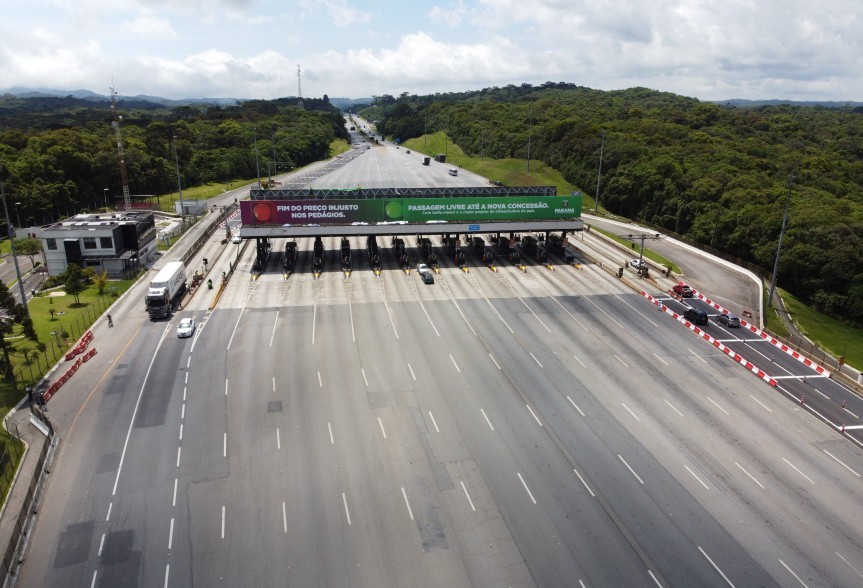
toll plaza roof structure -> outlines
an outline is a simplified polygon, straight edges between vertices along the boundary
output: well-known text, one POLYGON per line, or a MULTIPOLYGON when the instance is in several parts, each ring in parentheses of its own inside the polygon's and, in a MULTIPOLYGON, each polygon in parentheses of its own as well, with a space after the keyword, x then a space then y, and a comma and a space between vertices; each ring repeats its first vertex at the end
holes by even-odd
POLYGON ((456 234, 538 231, 582 231, 581 209, 582 197, 579 192, 568 196, 557 196, 555 186, 501 187, 454 187, 342 189, 298 189, 252 190, 250 200, 240 202, 242 225, 239 233, 241 238, 286 238, 316 236, 456 234))

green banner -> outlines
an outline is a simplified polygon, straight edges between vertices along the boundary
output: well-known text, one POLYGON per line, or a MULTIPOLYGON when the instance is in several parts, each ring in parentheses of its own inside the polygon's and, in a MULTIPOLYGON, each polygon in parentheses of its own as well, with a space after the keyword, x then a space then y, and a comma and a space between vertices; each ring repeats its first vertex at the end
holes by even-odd
POLYGON ((388 221, 426 222, 432 221, 465 222, 500 221, 509 220, 550 220, 580 218, 583 197, 579 194, 574 196, 552 197, 485 197, 463 198, 407 198, 387 200, 384 209, 388 221))

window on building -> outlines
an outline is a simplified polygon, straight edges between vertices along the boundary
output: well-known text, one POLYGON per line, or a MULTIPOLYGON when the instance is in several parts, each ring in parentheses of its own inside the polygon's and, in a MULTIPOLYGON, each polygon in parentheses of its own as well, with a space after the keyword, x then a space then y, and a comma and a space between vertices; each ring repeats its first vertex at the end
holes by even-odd
POLYGON ((107 249, 112 249, 113 247, 113 242, 111 237, 100 237, 100 248, 107 249))
POLYGON ((57 246, 56 239, 54 238, 47 238, 46 241, 46 245, 47 249, 52 250, 57 250, 57 246))
POLYGON ((95 249, 97 248, 96 239, 95 237, 84 237, 83 240, 84 245, 84 249, 95 249))

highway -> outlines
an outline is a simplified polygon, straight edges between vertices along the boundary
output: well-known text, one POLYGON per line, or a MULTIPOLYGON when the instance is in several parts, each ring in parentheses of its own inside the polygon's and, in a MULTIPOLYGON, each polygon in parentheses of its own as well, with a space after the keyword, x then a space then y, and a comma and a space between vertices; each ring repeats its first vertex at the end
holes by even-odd
MULTIPOLYGON (((117 327, 95 332, 100 352, 82 371, 78 388, 53 398, 49 410, 69 422, 19 584, 25 586, 853 586, 863 584, 862 457, 857 446, 620 281, 591 263, 547 269, 531 261, 525 273, 505 262, 494 273, 469 254, 467 273, 448 263, 438 238, 431 239, 443 265, 432 286, 397 268, 386 235, 378 238, 385 270, 376 278, 368 268, 364 239, 351 238, 355 269, 348 278, 337 268, 338 239, 325 237, 327 264, 319 280, 310 273, 312 239, 301 239, 298 270, 285 280, 280 263, 285 240, 273 242, 273 254, 259 280, 249 279, 255 247, 222 246, 219 230, 202 252, 218 272, 240 251, 240 262, 216 304, 215 291, 200 290, 171 321, 150 323, 134 291, 119 304, 117 327), (177 339, 175 323, 187 315, 199 322, 195 338, 177 339)), ((338 172, 340 185, 434 185, 416 174, 437 172, 464 185, 478 180, 420 165, 418 156, 387 145, 374 147, 338 172)), ((408 238, 409 253, 416 256, 416 238, 408 238)))

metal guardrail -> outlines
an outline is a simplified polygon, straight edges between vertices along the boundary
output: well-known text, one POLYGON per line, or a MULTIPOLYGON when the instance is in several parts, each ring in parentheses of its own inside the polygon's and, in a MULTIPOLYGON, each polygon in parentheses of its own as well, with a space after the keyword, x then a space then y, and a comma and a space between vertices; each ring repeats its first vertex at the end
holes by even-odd
POLYGON ((432 187, 398 188, 313 189, 306 187, 266 190, 250 189, 250 200, 314 199, 367 199, 412 197, 416 198, 494 196, 555 196, 558 189, 554 186, 510 187, 485 186, 476 187, 432 187))

